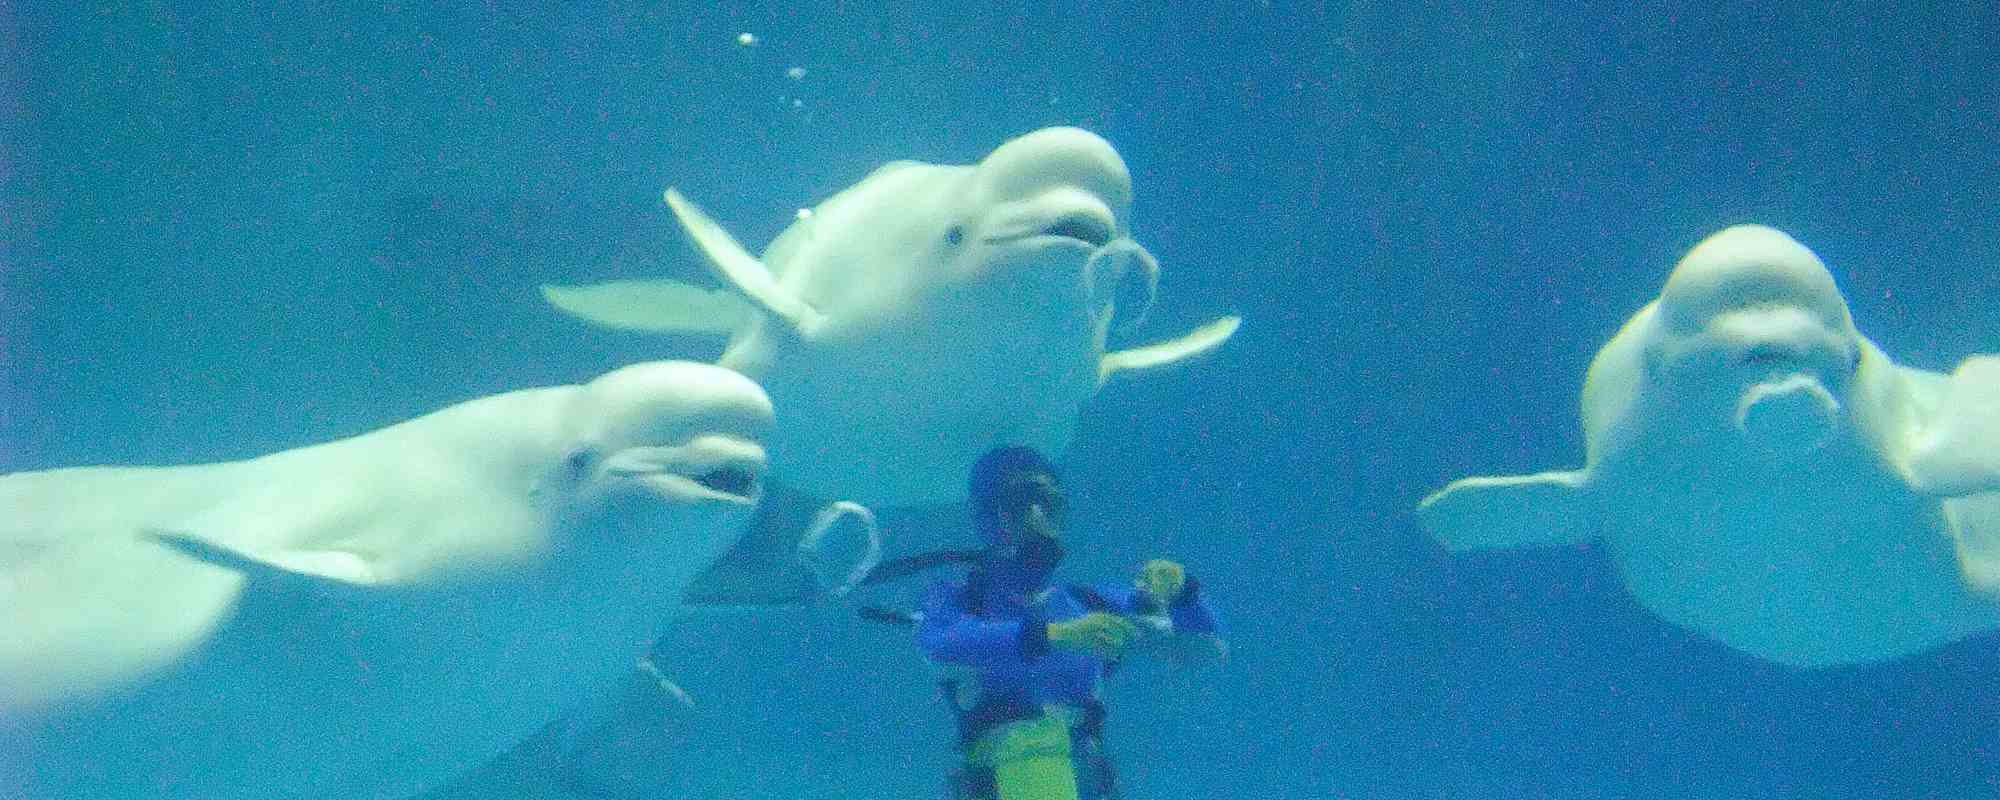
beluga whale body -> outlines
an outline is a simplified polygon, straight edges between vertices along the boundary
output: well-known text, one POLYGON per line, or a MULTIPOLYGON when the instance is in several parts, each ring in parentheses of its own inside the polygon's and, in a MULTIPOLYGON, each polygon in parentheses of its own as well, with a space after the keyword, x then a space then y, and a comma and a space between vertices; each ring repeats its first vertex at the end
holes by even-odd
MULTIPOLYGON (((997 443, 1026 444, 1054 454, 1068 448, 1082 405, 1114 378, 1177 364, 1223 344, 1241 323, 1235 316, 1220 318, 1180 337, 1127 349, 1110 349, 1109 338, 1142 322, 1157 293, 1159 263, 1130 233, 1131 179, 1124 161, 1104 139, 1078 128, 1048 128, 1009 140, 974 166, 892 162, 804 213, 756 258, 677 190, 667 190, 667 203, 727 289, 715 291, 666 280, 618 281, 586 287, 543 287, 549 302, 596 325, 638 330, 730 334, 718 363, 747 374, 765 387, 786 423, 773 440, 773 484, 809 498, 848 498, 878 509, 962 502, 965 476, 978 455, 997 443)), ((718 592, 717 601, 752 600, 758 589, 760 566, 788 563, 789 536, 763 537, 761 524, 729 561, 743 567, 739 587, 718 592)))
POLYGON ((687 585, 740 538, 761 497, 774 412, 754 382, 718 366, 654 361, 618 369, 584 384, 523 390, 477 399, 359 436, 235 462, 167 467, 80 467, 0 475, 0 772, 7 797, 209 799, 407 797, 506 751, 584 696, 614 688, 642 657, 687 585))
POLYGON ((1420 503, 1419 520, 1447 549, 1464 550, 1600 542, 1637 602, 1658 615, 1744 652, 1782 664, 1810 667, 1863 663, 1911 654, 2000 626, 2000 356, 1970 356, 1950 375, 1899 365, 1857 330, 1832 276, 1817 256, 1784 232, 1744 224, 1716 233, 1693 248, 1672 271, 1659 297, 1639 311, 1596 355, 1583 382, 1581 409, 1587 452, 1582 470, 1458 480, 1420 503))

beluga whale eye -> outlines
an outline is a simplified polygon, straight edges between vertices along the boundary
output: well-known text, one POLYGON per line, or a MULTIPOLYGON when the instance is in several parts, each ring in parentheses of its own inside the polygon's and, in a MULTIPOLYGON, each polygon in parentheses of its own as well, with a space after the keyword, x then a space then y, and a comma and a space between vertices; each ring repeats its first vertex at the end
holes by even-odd
POLYGON ((946 229, 943 239, 947 246, 955 247, 963 242, 965 234, 963 225, 955 224, 946 229))

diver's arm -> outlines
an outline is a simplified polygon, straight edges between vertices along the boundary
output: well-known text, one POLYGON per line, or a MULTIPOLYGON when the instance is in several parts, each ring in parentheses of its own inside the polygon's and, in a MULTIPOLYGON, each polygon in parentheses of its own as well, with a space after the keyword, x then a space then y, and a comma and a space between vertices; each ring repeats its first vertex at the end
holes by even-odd
POLYGON ((1031 620, 990 618, 966 613, 958 602, 964 588, 948 583, 934 583, 927 591, 924 599, 922 618, 917 629, 918 644, 932 660, 952 664, 975 666, 1003 661, 1033 658, 1049 650, 1046 625, 1031 620))

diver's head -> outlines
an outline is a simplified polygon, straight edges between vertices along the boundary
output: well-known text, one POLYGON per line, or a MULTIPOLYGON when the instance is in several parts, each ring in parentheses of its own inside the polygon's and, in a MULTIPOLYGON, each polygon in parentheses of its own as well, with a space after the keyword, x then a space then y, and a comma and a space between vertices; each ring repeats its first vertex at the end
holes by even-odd
POLYGON ((1048 538, 1059 538, 1067 506, 1057 472, 1036 450, 1022 446, 1003 446, 987 451, 974 466, 968 489, 977 530, 984 543, 990 546, 1018 545, 1027 535, 1038 535, 1048 538))
POLYGON ((1064 556, 1060 541, 1068 504, 1055 468, 1034 449, 1020 446, 1003 446, 986 452, 973 468, 968 492, 974 515, 975 529, 995 560, 1015 563, 1044 578, 1064 556))

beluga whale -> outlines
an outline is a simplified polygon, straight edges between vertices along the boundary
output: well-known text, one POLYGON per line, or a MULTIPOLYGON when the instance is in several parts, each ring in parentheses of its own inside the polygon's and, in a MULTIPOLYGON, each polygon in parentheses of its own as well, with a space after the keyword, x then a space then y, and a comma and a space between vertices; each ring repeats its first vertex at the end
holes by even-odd
MULTIPOLYGON (((665 201, 724 288, 711 289, 671 280, 625 280, 586 286, 544 286, 544 297, 558 308, 591 323, 619 329, 730 336, 717 362, 762 383, 787 424, 773 435, 773 485, 806 498, 847 498, 875 508, 953 504, 963 500, 964 477, 980 453, 1000 443, 1025 444, 1053 454, 1068 448, 1083 404, 1115 379, 1181 364, 1222 344, 1239 328, 1239 317, 1224 316, 1181 335, 1134 347, 1112 348, 1109 341, 1140 326, 1158 294, 1159 262, 1131 236, 1132 182, 1125 162, 1107 141, 1085 130, 1057 126, 1009 139, 973 166, 894 161, 809 209, 755 257, 677 189, 666 190, 665 201)), ((738 586, 703 595, 720 602, 747 600, 782 583, 771 599, 786 600, 797 581, 768 575, 792 562, 790 532, 766 538, 762 524, 726 562, 740 567, 738 586)))
POLYGON ((2000 356, 1975 354, 1948 375, 1898 364, 1857 330, 1836 281, 1816 254, 1782 231, 1743 224, 1717 232, 1695 246, 1673 269, 1657 299, 1638 311, 1595 356, 1584 379, 1580 402, 1586 461, 1580 470, 1458 480, 1420 502, 1420 523, 1453 551, 1598 543, 1638 603, 1664 619, 1761 659, 1802 668, 1893 660, 2000 627, 2000 356))
POLYGON ((76 467, 0 475, 0 768, 6 796, 213 799, 404 797, 420 793, 503 752, 584 697, 616 688, 645 654, 687 585, 731 547, 752 519, 763 492, 774 409, 756 383, 727 369, 693 362, 650 362, 620 368, 580 385, 527 389, 476 399, 361 435, 234 462, 160 467, 76 467))

